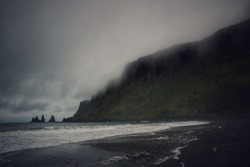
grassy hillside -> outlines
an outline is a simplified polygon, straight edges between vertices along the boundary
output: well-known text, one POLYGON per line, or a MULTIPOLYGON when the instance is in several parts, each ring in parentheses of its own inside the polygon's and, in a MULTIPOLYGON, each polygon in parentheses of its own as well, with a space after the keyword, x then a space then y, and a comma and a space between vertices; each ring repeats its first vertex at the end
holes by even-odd
POLYGON ((89 101, 81 102, 78 110, 72 119, 75 121, 103 121, 154 120, 163 120, 173 117, 186 116, 190 117, 200 115, 207 115, 246 112, 250 109, 250 75, 250 52, 248 51, 250 47, 248 37, 250 37, 250 21, 221 30, 211 37, 197 43, 191 43, 178 46, 165 50, 159 53, 141 58, 136 61, 129 64, 124 73, 120 84, 109 86, 105 92, 97 95, 89 101))
POLYGON ((149 83, 139 80, 132 81, 129 85, 124 86, 97 99, 101 104, 92 109, 89 114, 82 113, 83 120, 152 120, 164 118, 168 118, 170 116, 191 116, 199 114, 221 112, 219 113, 232 112, 237 112, 240 110, 244 110, 250 106, 242 106, 250 97, 250 74, 244 70, 249 68, 250 60, 247 56, 245 59, 230 63, 225 63, 222 65, 209 68, 201 74, 189 75, 184 74, 177 75, 172 79, 162 76, 153 78, 151 82, 149 83), (233 94, 233 90, 239 93, 240 94, 233 94))

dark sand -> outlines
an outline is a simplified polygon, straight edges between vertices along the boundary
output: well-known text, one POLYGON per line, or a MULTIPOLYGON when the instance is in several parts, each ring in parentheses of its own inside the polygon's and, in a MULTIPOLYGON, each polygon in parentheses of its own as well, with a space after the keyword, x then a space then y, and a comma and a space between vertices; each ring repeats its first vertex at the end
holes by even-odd
POLYGON ((250 166, 250 119, 235 119, 233 120, 222 120, 212 121, 211 124, 205 125, 184 127, 174 128, 169 130, 153 133, 108 138, 86 142, 82 142, 51 147, 18 151, 0 155, 0 166, 18 166, 22 167, 27 166, 54 166, 52 167, 70 166, 74 167, 81 166, 87 167, 96 166, 111 166, 116 167, 125 166, 129 167, 152 166, 187 167, 243 167, 250 166))

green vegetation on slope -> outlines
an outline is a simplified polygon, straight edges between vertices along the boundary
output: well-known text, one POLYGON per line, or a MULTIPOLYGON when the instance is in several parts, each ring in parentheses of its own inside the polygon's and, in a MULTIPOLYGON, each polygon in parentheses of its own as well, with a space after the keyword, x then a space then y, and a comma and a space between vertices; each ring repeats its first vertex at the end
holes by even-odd
MULTIPOLYGON (((230 105, 226 102, 220 101, 220 97, 228 96, 228 90, 231 91, 235 88, 245 90, 249 92, 250 88, 250 81, 249 72, 245 69, 249 69, 250 60, 247 56, 246 58, 235 62, 228 62, 206 69, 203 73, 189 74, 185 73, 181 74, 176 74, 174 78, 165 77, 164 75, 159 77, 153 76, 150 82, 146 83, 141 80, 137 80, 131 81, 129 85, 124 85, 115 91, 111 92, 100 98, 101 104, 95 108, 88 114, 83 113, 79 117, 83 120, 117 120, 121 121, 132 120, 157 120, 175 116, 193 116, 212 112, 213 108, 217 110, 213 103, 220 103, 217 105, 221 105, 224 107, 218 112, 229 112, 229 110, 238 110, 240 104, 235 106, 230 105), (214 107, 211 109, 210 105, 214 107)), ((232 100, 237 100, 238 96, 246 96, 244 95, 237 95, 232 94, 232 100)))
POLYGON ((250 108, 250 54, 249 50, 250 46, 250 19, 245 22, 220 30, 213 35, 201 41, 183 44, 143 57, 127 65, 121 79, 121 83, 117 84, 112 84, 102 93, 98 94, 88 101, 81 102, 78 110, 73 117, 72 121, 115 121, 148 120, 163 120, 175 117, 183 117, 202 116, 248 112, 250 108))

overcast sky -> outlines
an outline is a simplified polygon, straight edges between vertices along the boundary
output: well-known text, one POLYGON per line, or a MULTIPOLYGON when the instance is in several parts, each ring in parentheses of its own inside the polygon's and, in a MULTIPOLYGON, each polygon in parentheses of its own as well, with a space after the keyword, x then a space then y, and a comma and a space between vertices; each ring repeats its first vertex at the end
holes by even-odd
POLYGON ((122 72, 125 64, 140 57, 157 51, 178 43, 199 40, 211 34, 220 28, 237 23, 247 18, 247 12, 250 10, 248 0, 0 0, 0 122, 15 122, 30 121, 31 117, 45 115, 46 121, 53 114, 59 122, 64 117, 72 116, 78 108, 80 101, 88 99, 106 84, 108 80, 118 77, 122 72))

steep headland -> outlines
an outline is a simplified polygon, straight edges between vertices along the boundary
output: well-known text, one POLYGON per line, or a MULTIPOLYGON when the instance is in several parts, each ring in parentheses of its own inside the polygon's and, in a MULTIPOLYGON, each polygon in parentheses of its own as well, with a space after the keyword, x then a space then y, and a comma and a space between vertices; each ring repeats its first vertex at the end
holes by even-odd
POLYGON ((244 22, 220 30, 211 36, 200 41, 177 45, 172 47, 141 58, 127 65, 119 81, 111 82, 104 91, 93 96, 91 100, 82 101, 77 111, 73 116, 72 121, 113 121, 144 120, 160 120, 182 116, 186 117, 223 114, 233 114, 249 112, 250 106, 250 18, 244 22))

